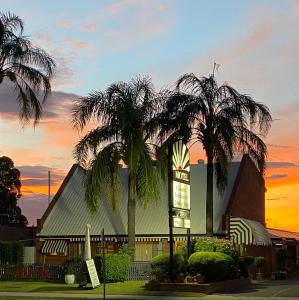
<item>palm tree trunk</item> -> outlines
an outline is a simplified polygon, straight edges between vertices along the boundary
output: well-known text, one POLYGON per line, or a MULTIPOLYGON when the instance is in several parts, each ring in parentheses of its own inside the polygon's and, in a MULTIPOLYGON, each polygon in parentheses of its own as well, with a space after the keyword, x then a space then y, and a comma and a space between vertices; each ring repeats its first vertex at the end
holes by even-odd
POLYGON ((131 254, 132 252, 132 259, 134 259, 135 243, 135 221, 136 201, 136 177, 131 175, 129 175, 128 184, 128 206, 127 210, 128 214, 128 247, 130 251, 131 254))
POLYGON ((207 160, 208 158, 207 165, 207 184, 206 203, 206 235, 209 236, 213 236, 213 154, 212 156, 213 151, 209 151, 207 154, 207 160))

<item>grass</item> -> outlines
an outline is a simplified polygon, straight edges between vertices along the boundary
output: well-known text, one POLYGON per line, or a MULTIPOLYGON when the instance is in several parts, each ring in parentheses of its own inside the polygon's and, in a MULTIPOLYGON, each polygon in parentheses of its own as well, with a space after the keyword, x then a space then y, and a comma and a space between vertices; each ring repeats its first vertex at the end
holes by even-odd
MULTIPOLYGON (((38 282, 32 281, 0 281, 0 292, 30 292, 34 293, 36 292, 45 293, 82 294, 94 294, 103 295, 103 285, 101 285, 95 289, 79 289, 78 284, 68 285, 61 283, 38 282)), ((106 284, 106 295, 133 295, 164 296, 178 296, 182 297, 195 296, 197 297, 205 295, 201 293, 187 292, 151 291, 145 290, 144 286, 147 281, 128 281, 126 282, 112 283, 106 284)), ((0 299, 4 300, 4 298, 0 295, 0 299)), ((15 300, 19 298, 14 297, 15 300)), ((55 300, 59 300, 56 297, 55 300)))

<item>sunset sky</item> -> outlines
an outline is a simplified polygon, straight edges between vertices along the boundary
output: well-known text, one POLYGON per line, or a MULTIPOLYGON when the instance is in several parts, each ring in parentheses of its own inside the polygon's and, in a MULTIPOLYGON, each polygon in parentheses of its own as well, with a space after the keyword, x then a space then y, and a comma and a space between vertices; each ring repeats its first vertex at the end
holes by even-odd
MULTIPOLYGON (((36 129, 29 125, 23 128, 18 120, 18 108, 13 93, 8 85, 0 84, 0 155, 10 156, 22 173, 23 195, 20 205, 30 224, 36 224, 36 218, 40 218, 47 205, 47 173, 51 169, 53 194, 73 164, 72 149, 80 135, 72 129, 70 121, 73 100, 94 90, 104 90, 110 83, 122 80, 126 81, 137 75, 150 75, 157 90, 172 86, 181 74, 192 72, 199 76, 211 74, 214 60, 220 65, 217 77, 219 83, 227 82, 239 91, 250 95, 257 101, 265 103, 270 108, 274 121, 266 141, 269 151, 266 178, 267 191, 266 198, 266 226, 299 231, 299 50, 299 1, 249 0, 204 1, 198 0, 170 1, 140 0, 106 1, 92 0, 83 1, 65 0, 40 1, 35 0, 0 0, 1 11, 10 11, 21 17, 25 24, 25 34, 38 45, 55 57, 58 67, 56 76, 52 83, 53 93, 44 107, 44 117, 36 129)), ((195 146, 192 150, 192 161, 205 157, 195 146)))

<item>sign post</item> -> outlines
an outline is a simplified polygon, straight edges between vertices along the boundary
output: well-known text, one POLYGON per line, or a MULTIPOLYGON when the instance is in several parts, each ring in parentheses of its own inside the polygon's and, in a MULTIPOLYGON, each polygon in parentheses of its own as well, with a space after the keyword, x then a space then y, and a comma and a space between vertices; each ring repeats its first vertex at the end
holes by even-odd
POLYGON ((178 141, 168 147, 168 196, 169 214, 169 218, 170 260, 170 276, 172 281, 174 280, 173 267, 173 228, 186 228, 190 233, 190 163, 189 152, 186 146, 182 141, 178 141))

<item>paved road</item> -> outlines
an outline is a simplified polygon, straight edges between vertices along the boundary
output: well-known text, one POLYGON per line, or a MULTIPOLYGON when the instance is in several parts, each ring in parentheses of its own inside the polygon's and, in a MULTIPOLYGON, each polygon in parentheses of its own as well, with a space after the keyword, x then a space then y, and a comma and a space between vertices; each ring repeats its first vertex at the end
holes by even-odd
POLYGON ((286 280, 279 280, 273 281, 269 280, 259 283, 252 284, 251 286, 242 288, 232 291, 225 291, 220 293, 214 295, 228 296, 240 299, 242 297, 264 297, 268 298, 277 297, 295 297, 299 299, 299 278, 294 278, 286 280))

